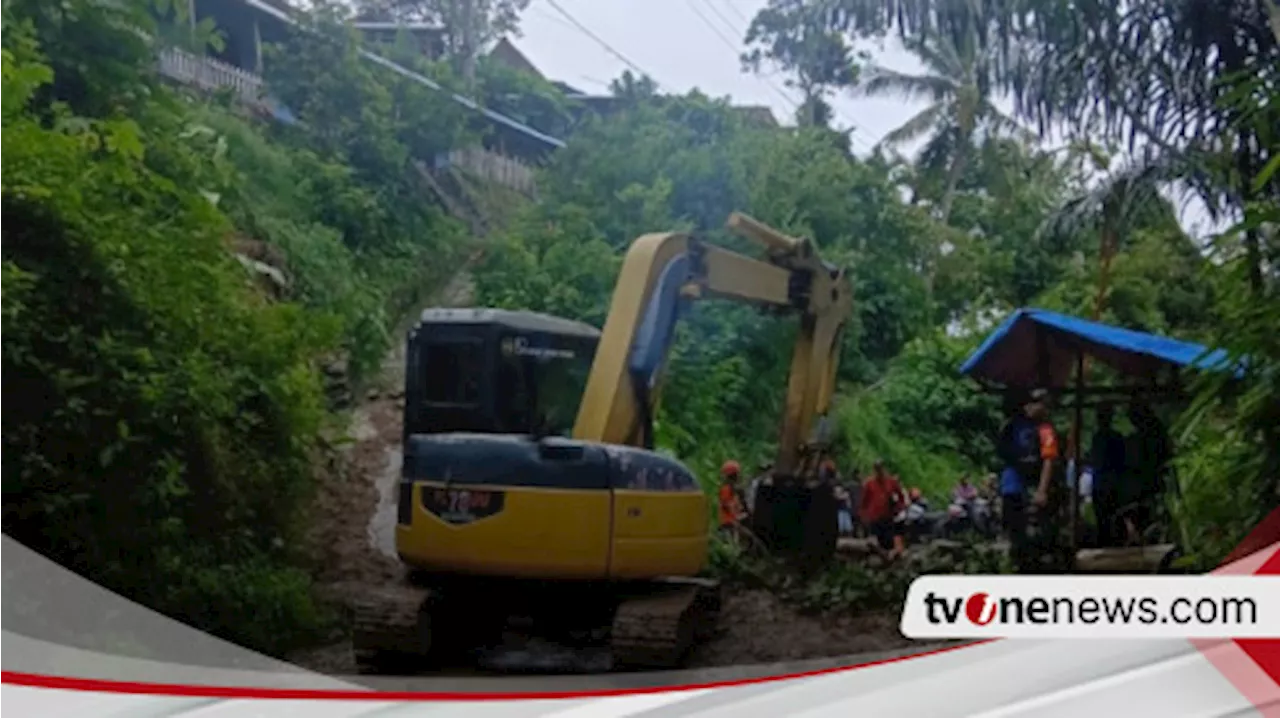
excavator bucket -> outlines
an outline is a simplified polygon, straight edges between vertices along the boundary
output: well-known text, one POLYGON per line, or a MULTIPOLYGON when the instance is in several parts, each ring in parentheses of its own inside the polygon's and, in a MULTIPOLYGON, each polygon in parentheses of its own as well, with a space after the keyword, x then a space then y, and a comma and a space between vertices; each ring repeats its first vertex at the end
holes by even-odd
POLYGON ((837 503, 832 486, 828 484, 810 486, 797 482, 780 481, 773 485, 760 486, 757 493, 751 529, 772 552, 798 560, 802 570, 813 570, 827 563, 835 554, 838 536, 837 503))

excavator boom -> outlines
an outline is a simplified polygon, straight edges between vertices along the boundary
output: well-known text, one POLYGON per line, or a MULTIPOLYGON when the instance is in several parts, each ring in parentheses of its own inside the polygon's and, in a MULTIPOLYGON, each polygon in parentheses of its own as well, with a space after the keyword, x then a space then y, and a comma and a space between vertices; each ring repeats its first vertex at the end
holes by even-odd
POLYGON ((726 228, 764 248, 763 260, 707 244, 684 233, 652 233, 635 240, 625 258, 573 430, 575 439, 652 447, 652 422, 660 377, 682 308, 689 301, 714 297, 794 312, 800 321, 792 358, 775 465, 777 475, 791 478, 804 470, 804 460, 824 437, 814 435, 815 422, 823 419, 829 410, 838 366, 841 333, 852 312, 852 290, 845 271, 824 263, 809 240, 790 237, 741 213, 732 214, 726 228))

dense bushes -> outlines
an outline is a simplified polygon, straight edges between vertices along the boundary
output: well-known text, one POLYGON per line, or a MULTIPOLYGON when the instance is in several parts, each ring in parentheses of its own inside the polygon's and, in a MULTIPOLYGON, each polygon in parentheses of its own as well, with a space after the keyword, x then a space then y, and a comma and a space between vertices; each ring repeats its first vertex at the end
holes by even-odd
POLYGON ((319 380, 319 363, 344 352, 356 379, 377 365, 389 344, 390 329, 454 264, 471 242, 458 223, 445 217, 416 180, 408 159, 459 137, 460 117, 418 112, 412 125, 394 118, 429 104, 424 89, 367 74, 349 53, 278 64, 276 87, 296 104, 302 123, 294 128, 262 125, 223 105, 183 97, 159 84, 152 72, 154 49, 128 28, 156 31, 145 1, 108 5, 75 0, 57 5, 20 1, 6 5, 4 24, 4 332, 4 532, 122 594, 256 648, 281 650, 323 628, 299 540, 312 485, 316 441, 328 417, 319 380), (247 244, 262 246, 288 280, 284 301, 267 294, 231 253, 247 244), (357 113, 329 112, 355 91, 376 99, 357 113))
POLYGON ((201 137, 172 132, 176 123, 140 123, 121 117, 86 118, 52 105, 37 121, 30 100, 53 76, 25 43, 18 57, 6 49, 4 57, 4 341, 4 531, 114 589, 186 618, 205 614, 210 628, 263 647, 314 628, 304 574, 289 567, 296 510, 310 486, 310 443, 325 414, 310 359, 336 342, 336 326, 293 305, 268 305, 223 245, 234 228, 200 190, 209 177, 180 171, 180 166, 201 166, 208 147, 201 137), (253 604, 281 619, 273 624, 238 625, 230 606, 253 604))

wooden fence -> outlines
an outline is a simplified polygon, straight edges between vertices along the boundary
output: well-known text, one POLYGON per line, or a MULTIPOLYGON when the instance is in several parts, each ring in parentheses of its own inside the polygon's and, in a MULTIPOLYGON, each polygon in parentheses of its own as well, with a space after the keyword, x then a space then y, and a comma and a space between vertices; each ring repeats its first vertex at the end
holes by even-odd
POLYGON ((159 67, 161 74, 175 81, 206 91, 214 92, 229 88, 239 100, 254 107, 263 107, 264 83, 260 76, 216 59, 197 55, 175 48, 165 48, 159 53, 159 67))
MULTIPOLYGON (((229 89, 241 102, 258 109, 269 110, 265 101, 264 82, 260 76, 216 59, 197 55, 175 48, 166 48, 159 53, 159 67, 161 74, 175 81, 204 91, 213 92, 229 89)), ((529 166, 519 161, 480 147, 452 150, 447 156, 447 164, 482 180, 498 184, 529 196, 535 193, 534 171, 529 166)))
POLYGON ((448 156, 448 164, 479 178, 507 187, 525 195, 534 195, 535 181, 533 169, 519 161, 480 147, 452 150, 448 156))

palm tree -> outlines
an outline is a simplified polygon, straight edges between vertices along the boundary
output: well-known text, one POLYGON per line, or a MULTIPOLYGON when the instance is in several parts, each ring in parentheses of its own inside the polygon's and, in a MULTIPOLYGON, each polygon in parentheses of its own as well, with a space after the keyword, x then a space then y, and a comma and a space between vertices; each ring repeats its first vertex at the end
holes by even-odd
POLYGON ((1011 133, 1031 141, 1033 136, 993 104, 996 61, 992 51, 980 49, 975 41, 958 44, 947 36, 931 35, 923 38, 903 40, 907 49, 924 63, 927 74, 913 75, 874 65, 867 69, 862 80, 852 89, 855 94, 870 97, 898 96, 909 100, 928 99, 931 104, 880 140, 883 146, 893 147, 931 134, 922 154, 923 158, 934 158, 946 164, 946 182, 939 208, 939 217, 944 223, 949 216, 956 188, 972 152, 974 142, 979 134, 1011 133))
POLYGON ((1173 219, 1173 207, 1161 194, 1161 188, 1186 177, 1191 167, 1183 160, 1164 155, 1132 162, 1110 173, 1093 188, 1065 202, 1047 216, 1039 230, 1041 236, 1062 236, 1090 230, 1099 232, 1099 254, 1098 294, 1095 299, 1092 319, 1100 320, 1105 307, 1112 261, 1127 236, 1138 227, 1164 214, 1173 219))

